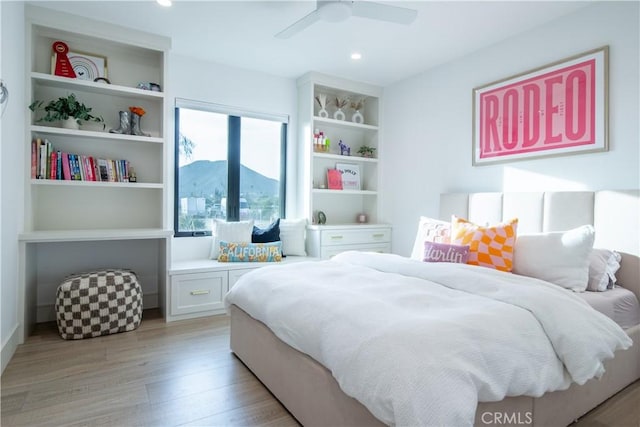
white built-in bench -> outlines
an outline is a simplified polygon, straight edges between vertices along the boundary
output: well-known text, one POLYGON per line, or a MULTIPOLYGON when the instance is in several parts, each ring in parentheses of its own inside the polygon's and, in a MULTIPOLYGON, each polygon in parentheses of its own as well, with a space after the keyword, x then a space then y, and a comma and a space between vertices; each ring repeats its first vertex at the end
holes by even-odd
POLYGON ((224 296, 233 286, 241 276, 248 272, 258 268, 295 262, 316 260, 319 258, 296 256, 287 256, 280 262, 220 262, 208 258, 210 253, 212 238, 202 237, 188 238, 174 238, 172 242, 172 260, 169 272, 169 281, 166 298, 165 317, 167 321, 171 321, 206 316, 221 314, 225 313, 223 300, 224 296))

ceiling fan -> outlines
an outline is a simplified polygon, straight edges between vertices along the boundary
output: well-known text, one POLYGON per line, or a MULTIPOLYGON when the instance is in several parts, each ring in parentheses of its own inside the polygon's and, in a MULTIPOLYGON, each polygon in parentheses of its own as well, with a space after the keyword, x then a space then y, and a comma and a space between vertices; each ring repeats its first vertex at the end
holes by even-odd
POLYGON ((275 38, 286 39, 305 29, 318 21, 322 20, 328 22, 340 22, 354 16, 372 19, 407 25, 413 22, 417 15, 417 11, 412 9, 401 7, 366 1, 342 0, 316 0, 316 9, 280 32, 275 35, 275 38))

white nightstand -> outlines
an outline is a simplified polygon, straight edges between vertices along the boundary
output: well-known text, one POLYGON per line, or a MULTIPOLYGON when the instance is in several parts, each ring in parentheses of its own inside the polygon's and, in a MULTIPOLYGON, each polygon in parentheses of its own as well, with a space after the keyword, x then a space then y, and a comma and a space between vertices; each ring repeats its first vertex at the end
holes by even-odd
POLYGON ((387 253, 391 251, 391 226, 387 224, 348 224, 346 225, 311 225, 307 227, 306 247, 308 256, 317 257, 325 259, 348 250, 369 251, 387 253))

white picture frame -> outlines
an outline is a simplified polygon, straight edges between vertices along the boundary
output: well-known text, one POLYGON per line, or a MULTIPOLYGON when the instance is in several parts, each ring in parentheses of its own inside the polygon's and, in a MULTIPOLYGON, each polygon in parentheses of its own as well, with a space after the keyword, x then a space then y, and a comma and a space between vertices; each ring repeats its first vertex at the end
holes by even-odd
POLYGON ((82 80, 94 81, 98 78, 107 78, 107 57, 80 52, 69 51, 67 56, 76 74, 76 78, 82 80))
POLYGON ((358 164, 346 163, 336 163, 336 169, 340 171, 342 176, 342 182, 343 190, 361 190, 361 180, 360 167, 358 164))

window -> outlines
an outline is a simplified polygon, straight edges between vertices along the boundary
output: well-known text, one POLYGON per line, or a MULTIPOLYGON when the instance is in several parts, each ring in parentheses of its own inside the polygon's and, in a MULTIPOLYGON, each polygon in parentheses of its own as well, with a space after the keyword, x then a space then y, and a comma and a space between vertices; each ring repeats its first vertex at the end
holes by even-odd
POLYGON ((245 112, 229 107, 177 99, 175 113, 175 182, 174 227, 176 236, 189 236, 210 235, 214 219, 218 218, 230 221, 253 219, 258 226, 268 224, 277 218, 284 216, 285 192, 285 161, 287 126, 287 117, 245 112))

